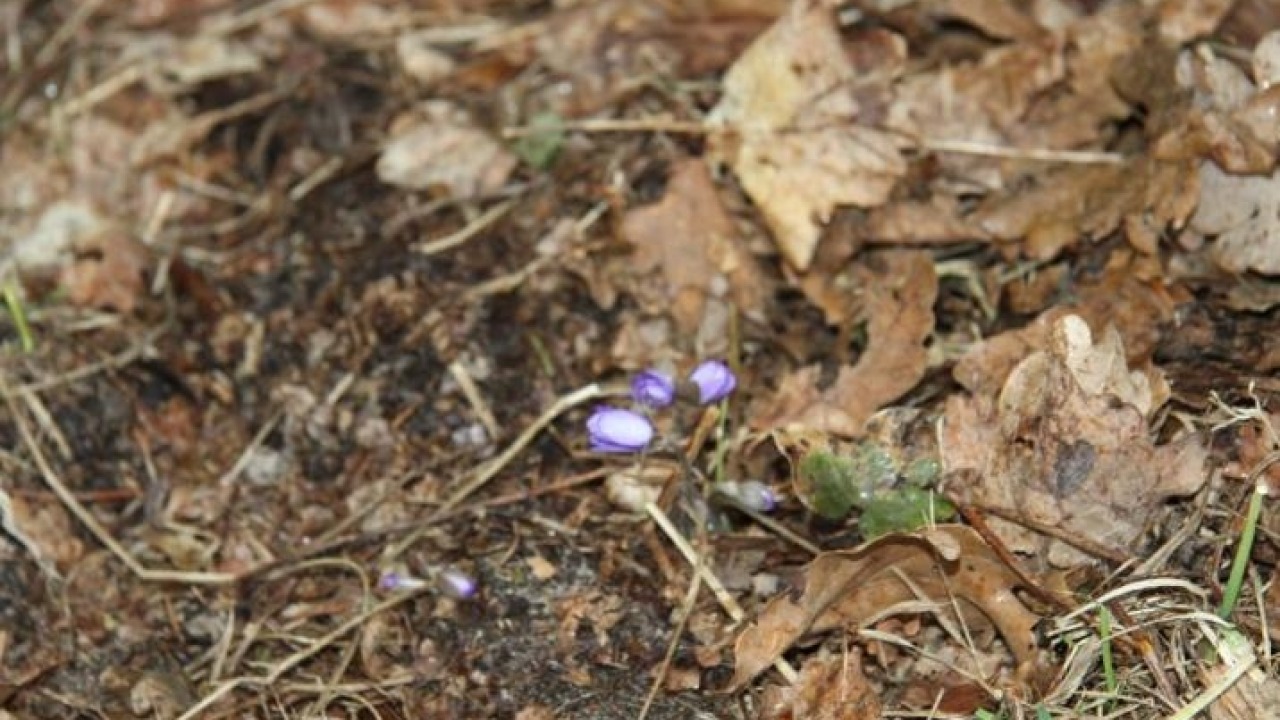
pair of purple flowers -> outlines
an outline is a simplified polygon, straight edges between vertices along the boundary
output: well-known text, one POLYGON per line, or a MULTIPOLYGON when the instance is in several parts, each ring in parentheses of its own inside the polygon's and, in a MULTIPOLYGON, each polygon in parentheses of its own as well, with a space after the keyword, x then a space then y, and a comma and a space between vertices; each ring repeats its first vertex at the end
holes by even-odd
MULTIPOLYGON (((704 361, 693 370, 686 383, 679 384, 670 376, 653 369, 640 372, 632 380, 631 397, 639 405, 653 410, 670 406, 678 399, 688 399, 704 405, 714 403, 726 397, 736 388, 737 378, 723 361, 704 361)), ((590 447, 593 451, 608 453, 634 453, 647 449, 655 433, 652 423, 645 414, 633 410, 603 406, 596 409, 587 421, 590 447)))

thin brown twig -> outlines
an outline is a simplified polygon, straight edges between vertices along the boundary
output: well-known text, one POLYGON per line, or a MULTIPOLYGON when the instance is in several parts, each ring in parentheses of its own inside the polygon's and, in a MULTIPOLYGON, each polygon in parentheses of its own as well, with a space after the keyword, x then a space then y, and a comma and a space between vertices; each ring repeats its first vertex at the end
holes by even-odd
POLYGON ((418 597, 427 590, 424 589, 392 597, 349 619, 315 642, 289 656, 273 667, 271 671, 260 677, 240 677, 231 679, 224 682, 185 711, 177 720, 190 720, 201 715, 205 710, 237 688, 248 685, 269 686, 290 670, 331 646, 336 640, 356 629, 375 616, 418 597))
POLYGON ((993 515, 999 518, 1022 526, 1061 541, 1086 553, 1119 565, 1132 562, 1132 556, 1124 551, 1106 546, 1081 536, 1071 534, 1061 528, 1043 523, 1002 508, 986 506, 970 506, 976 510, 993 515))
MULTIPOLYGON (((645 504, 645 510, 668 538, 674 544, 697 574, 701 575, 703 580, 711 590, 722 607, 735 623, 740 623, 746 619, 746 613, 689 543, 674 525, 666 513, 653 502, 645 504)), ((787 681, 793 683, 798 680, 798 674, 794 667, 784 658, 780 657, 774 661, 774 666, 787 681)))
POLYGON ((1017 576, 1026 589, 1042 601, 1060 610, 1069 611, 1074 607, 1070 601, 1062 598, 1046 589, 1023 569, 1020 562, 1012 554, 996 534, 991 530, 981 512, 976 508, 951 499, 952 503, 958 508, 962 515, 993 551, 1017 576))
POLYGON ((666 678, 683 634, 696 602, 702 583, 701 573, 693 572, 688 589, 679 610, 679 617, 671 635, 664 657, 640 711, 637 716, 637 720, 645 720, 666 678))

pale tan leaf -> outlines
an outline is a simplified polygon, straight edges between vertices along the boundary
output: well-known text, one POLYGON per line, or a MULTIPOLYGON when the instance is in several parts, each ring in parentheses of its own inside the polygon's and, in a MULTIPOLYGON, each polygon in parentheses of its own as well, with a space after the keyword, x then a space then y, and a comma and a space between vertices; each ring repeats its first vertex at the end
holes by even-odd
POLYGON ((799 271, 808 269, 824 225, 840 205, 876 206, 884 202, 907 168, 891 136, 858 124, 859 106, 850 88, 855 73, 842 46, 832 10, 804 0, 799 1, 747 49, 724 77, 724 95, 712 114, 711 123, 733 131, 731 139, 713 138, 715 152, 724 156, 764 216, 786 260, 799 271))
POLYGON ((504 185, 517 164, 517 159, 487 134, 473 125, 464 113, 444 101, 424 104, 418 117, 403 118, 396 124, 401 126, 384 148, 376 166, 378 177, 383 183, 416 190, 444 189, 454 197, 464 198, 494 192, 504 185))

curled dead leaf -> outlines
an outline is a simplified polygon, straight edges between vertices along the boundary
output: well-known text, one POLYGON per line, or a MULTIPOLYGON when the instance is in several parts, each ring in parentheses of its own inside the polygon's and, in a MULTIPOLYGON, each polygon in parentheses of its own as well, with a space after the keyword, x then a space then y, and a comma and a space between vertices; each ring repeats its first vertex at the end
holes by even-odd
POLYGON ((740 689, 801 639, 843 628, 853 630, 884 617, 899 603, 931 602, 933 611, 950 620, 966 623, 975 638, 996 633, 1004 640, 1022 681, 1033 682, 1039 674, 1041 660, 1034 626, 1041 618, 1024 605, 1015 591, 1021 583, 1016 572, 1004 564, 973 529, 958 525, 942 525, 927 531, 889 535, 854 550, 824 553, 813 560, 805 571, 805 589, 797 598, 786 594, 773 599, 751 625, 740 634, 735 646, 735 674, 729 689, 740 689))
POLYGON ((818 378, 817 368, 805 368, 785 376, 777 393, 755 413, 752 423, 755 428, 772 429, 794 424, 843 436, 860 436, 863 432, 863 424, 876 410, 906 393, 923 377, 928 360, 924 344, 934 329, 933 307, 938 285, 932 259, 928 252, 896 250, 869 254, 855 270, 856 284, 864 289, 864 312, 867 322, 867 347, 856 364, 841 367, 834 385, 820 392, 815 386, 818 378))

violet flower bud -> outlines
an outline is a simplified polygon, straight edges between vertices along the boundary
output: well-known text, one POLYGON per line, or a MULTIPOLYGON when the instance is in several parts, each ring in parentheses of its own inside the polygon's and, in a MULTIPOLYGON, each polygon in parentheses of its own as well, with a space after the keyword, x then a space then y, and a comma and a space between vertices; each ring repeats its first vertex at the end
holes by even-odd
POLYGON ((676 388, 672 378, 656 370, 649 369, 638 373, 633 379, 631 385, 631 396, 639 404, 654 408, 663 408, 671 405, 675 398, 676 388))
POLYGON ((648 419, 642 414, 629 410, 603 406, 596 409, 587 422, 590 447, 593 451, 607 453, 632 453, 642 451, 648 446, 654 435, 654 428, 648 419))
POLYGON ((384 572, 381 576, 378 583, 378 588, 384 592, 405 591, 415 590, 424 587, 425 582, 421 579, 392 570, 384 572))
POLYGON ((699 402, 704 405, 719 401, 730 394, 735 388, 737 383, 735 375, 724 362, 716 360, 702 362, 694 369, 689 378, 692 383, 697 386, 699 393, 699 402))
POLYGON ((455 599, 468 599, 474 596, 478 588, 476 580, 456 569, 448 568, 439 572, 436 579, 439 587, 444 594, 455 599))
POLYGON ((778 506, 778 499, 776 495, 765 483, 755 480, 749 480, 740 482, 730 481, 720 482, 715 485, 715 489, 722 494, 734 500, 744 508, 764 513, 773 511, 778 506))

